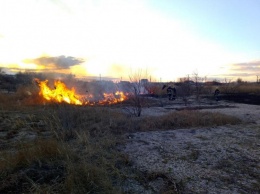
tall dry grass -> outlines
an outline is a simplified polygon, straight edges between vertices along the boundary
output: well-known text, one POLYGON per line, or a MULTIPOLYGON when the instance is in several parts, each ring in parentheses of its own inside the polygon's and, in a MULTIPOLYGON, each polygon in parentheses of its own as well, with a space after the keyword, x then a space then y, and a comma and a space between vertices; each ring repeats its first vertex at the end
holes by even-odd
POLYGON ((246 93, 255 94, 259 95, 260 93, 260 84, 252 83, 228 83, 230 84, 226 84, 219 87, 219 90, 224 93, 246 93))
POLYGON ((64 153, 61 146, 56 140, 52 139, 44 140, 45 139, 40 139, 32 142, 17 143, 15 146, 18 149, 12 153, 4 152, 1 153, 2 156, 0 162, 0 169, 1 171, 5 170, 18 168, 20 167, 27 166, 36 161, 45 160, 43 159, 50 158, 54 158, 61 157, 64 153))
POLYGON ((1 151, 0 156, 0 183, 0 193, 18 193, 27 192, 30 190, 34 190, 33 187, 38 184, 51 184, 52 177, 56 178, 56 183, 58 183, 62 180, 58 177, 63 177, 63 170, 56 170, 63 168, 62 160, 65 159, 65 154, 67 150, 63 147, 61 143, 54 139, 38 139, 32 142, 16 143, 12 150, 7 150, 1 151))
POLYGON ((177 112, 172 112, 168 114, 162 116, 145 118, 143 122, 142 123, 141 129, 143 130, 160 129, 174 129, 183 128, 204 127, 209 127, 230 124, 232 125, 241 123, 241 120, 235 117, 222 114, 221 113, 203 112, 191 110, 185 110, 177 112))

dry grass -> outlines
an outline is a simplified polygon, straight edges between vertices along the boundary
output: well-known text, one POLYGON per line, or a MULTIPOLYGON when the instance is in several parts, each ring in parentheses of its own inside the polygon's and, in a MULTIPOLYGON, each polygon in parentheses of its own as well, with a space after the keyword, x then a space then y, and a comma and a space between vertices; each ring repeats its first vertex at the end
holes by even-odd
POLYGON ((55 192, 62 193, 66 192, 71 193, 118 193, 114 182, 121 176, 118 169, 121 163, 124 163, 125 157, 113 149, 117 142, 116 136, 111 134, 109 127, 112 123, 111 118, 113 114, 109 109, 98 107, 78 107, 61 104, 61 105, 54 104, 46 106, 34 106, 29 108, 26 106, 21 106, 17 112, 10 109, 1 111, 1 120, 4 121, 5 125, 0 124, 0 128, 3 127, 2 132, 6 132, 6 140, 8 147, 4 146, 5 147, 0 154, 0 183, 0 193, 18 193, 22 192, 28 193, 32 192, 41 193, 51 193, 55 192), (41 131, 36 127, 40 120, 44 125, 44 131, 51 131, 54 138, 48 139, 24 140, 20 143, 15 143, 15 139, 20 131, 36 131, 39 136, 41 131))
POLYGON ((166 115, 161 116, 157 117, 153 117, 145 118, 143 122, 142 123, 141 129, 143 130, 160 129, 168 129, 187 128, 196 127, 217 126, 229 124, 233 125, 234 124, 238 124, 242 122, 237 118, 219 113, 203 112, 202 112, 191 110, 184 110, 182 111, 176 112, 172 112, 166 115))
POLYGON ((65 104, 57 104, 39 105, 40 99, 34 99, 34 94, 28 95, 22 90, 16 94, 0 94, 0 105, 1 109, 0 120, 6 122, 4 126, 2 121, 0 125, 9 135, 8 141, 10 146, 1 151, 0 160, 0 193, 114 193, 121 193, 120 183, 128 176, 123 169, 127 168, 129 164, 128 158, 117 151, 116 146, 124 141, 121 134, 128 132, 143 131, 163 129, 172 129, 205 126, 213 126, 229 124, 236 124, 240 122, 238 119, 217 113, 204 113, 196 111, 181 111, 172 113, 159 117, 146 117, 142 118, 129 117, 116 107, 96 107, 72 106, 65 104), (48 131, 53 133, 52 138, 48 139, 44 137, 33 140, 25 140, 19 143, 15 143, 15 138, 22 128, 29 131, 36 131, 39 136, 41 136, 41 131, 48 131), (36 126, 39 122, 44 124, 40 128, 36 126), (17 99, 20 99, 20 104, 17 106, 17 99), (20 115, 16 119, 14 115, 20 115))
POLYGON ((247 93, 256 94, 260 94, 260 84, 250 83, 239 83, 241 84, 234 83, 230 83, 219 87, 219 90, 224 93, 247 93))
POLYGON ((238 85, 238 87, 236 89, 236 93, 247 93, 260 94, 260 84, 240 84, 242 85, 238 85))
POLYGON ((13 147, 17 149, 15 149, 2 151, 0 157, 0 182, 2 183, 0 186, 0 193, 12 193, 28 191, 35 185, 39 184, 49 184, 54 178, 58 182, 60 181, 60 177, 63 173, 61 160, 65 158, 65 150, 60 143, 53 139, 47 140, 39 139, 32 142, 18 143, 13 147))
POLYGON ((0 162, 0 170, 2 171, 8 169, 15 169, 20 167, 27 166, 34 162, 35 161, 39 161, 46 158, 55 158, 63 154, 61 147, 57 141, 53 139, 49 139, 51 140, 36 140, 32 142, 22 143, 18 143, 18 144, 14 146, 17 147, 17 151, 14 151, 14 153, 5 153, 7 152, 2 153, 2 156, 0 162))

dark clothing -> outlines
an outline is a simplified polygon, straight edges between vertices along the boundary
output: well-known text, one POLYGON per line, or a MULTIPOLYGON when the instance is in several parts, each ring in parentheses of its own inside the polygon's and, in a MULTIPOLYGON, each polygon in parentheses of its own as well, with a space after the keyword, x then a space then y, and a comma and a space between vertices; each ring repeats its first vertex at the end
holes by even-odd
POLYGON ((219 101, 219 96, 220 92, 219 89, 216 89, 214 93, 215 100, 218 101, 219 101))
POLYGON ((167 89, 167 92, 169 100, 171 100, 171 101, 176 99, 176 89, 169 86, 167 89))

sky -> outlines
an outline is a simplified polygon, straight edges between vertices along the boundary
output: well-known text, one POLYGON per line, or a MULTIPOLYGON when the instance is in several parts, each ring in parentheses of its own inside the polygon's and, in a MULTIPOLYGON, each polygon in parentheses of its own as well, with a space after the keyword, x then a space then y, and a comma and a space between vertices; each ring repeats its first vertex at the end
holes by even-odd
POLYGON ((260 74, 260 0, 254 0, 159 0, 29 0, 0 0, 0 68, 7 73, 12 73, 23 71, 71 73, 79 77, 90 76, 120 78, 127 80, 137 72, 142 72, 144 78, 150 78, 154 81, 176 81, 181 77, 191 76, 195 73, 208 79, 227 79, 234 80, 241 78, 246 81, 256 81, 256 76, 260 74))

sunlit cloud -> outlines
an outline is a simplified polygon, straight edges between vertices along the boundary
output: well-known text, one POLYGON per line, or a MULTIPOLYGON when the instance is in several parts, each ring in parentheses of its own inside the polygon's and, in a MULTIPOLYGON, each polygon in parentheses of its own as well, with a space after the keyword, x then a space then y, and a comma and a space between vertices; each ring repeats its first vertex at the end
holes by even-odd
POLYGON ((231 70, 236 71, 249 71, 258 72, 260 75, 260 61, 252 61, 254 62, 240 63, 234 64, 233 63, 232 68, 231 70))
POLYGON ((222 73, 223 74, 218 74, 212 75, 212 76, 224 79, 227 78, 234 81, 238 78, 243 78, 243 80, 248 81, 254 81, 256 76, 259 76, 260 74, 260 61, 248 61, 250 62, 237 63, 231 64, 224 67, 221 67, 224 69, 222 73))
POLYGON ((55 70, 56 69, 68 69, 72 66, 78 65, 84 62, 84 60, 82 59, 77 58, 69 56, 62 56, 64 55, 56 57, 45 56, 33 59, 27 59, 23 61, 28 64, 33 63, 39 66, 45 67, 46 68, 50 68, 55 70))

